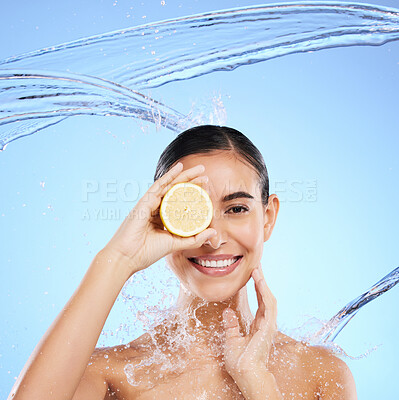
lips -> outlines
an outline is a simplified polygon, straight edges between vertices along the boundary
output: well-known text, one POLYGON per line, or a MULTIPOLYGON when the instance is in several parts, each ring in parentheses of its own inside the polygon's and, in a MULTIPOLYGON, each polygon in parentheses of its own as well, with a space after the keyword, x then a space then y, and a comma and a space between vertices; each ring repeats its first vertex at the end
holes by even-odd
POLYGON ((195 268, 200 272, 206 275, 215 277, 228 275, 234 271, 236 267, 241 263, 242 256, 238 256, 228 255, 228 257, 223 256, 222 260, 229 259, 233 259, 237 258, 237 260, 232 264, 228 266, 224 267, 205 267, 194 262, 193 259, 197 258, 209 260, 214 259, 214 257, 204 257, 206 256, 191 258, 188 259, 191 265, 195 268))

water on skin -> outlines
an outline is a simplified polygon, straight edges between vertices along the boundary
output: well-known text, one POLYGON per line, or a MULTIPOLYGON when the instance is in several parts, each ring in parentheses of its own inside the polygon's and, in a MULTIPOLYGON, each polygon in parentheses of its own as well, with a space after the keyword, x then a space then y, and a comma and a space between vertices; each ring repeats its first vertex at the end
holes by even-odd
POLYGON ((321 2, 302 2, 248 7, 217 11, 144 25, 94 36, 12 57, 0 61, 0 151, 13 140, 36 132, 76 115, 90 115, 131 117, 149 121, 175 131, 180 131, 199 122, 194 115, 187 116, 141 93, 145 89, 154 88, 172 82, 188 79, 217 71, 230 71, 240 66, 251 64, 294 53, 314 51, 336 47, 364 45, 379 45, 399 39, 399 10, 359 3, 321 2))
MULTIPOLYGON (((147 331, 151 338, 150 342, 142 346, 140 357, 125 365, 124 370, 129 384, 133 386, 140 386, 141 389, 150 390, 158 385, 169 383, 185 373, 185 379, 192 382, 192 387, 198 388, 201 384, 198 377, 205 367, 208 373, 210 368, 222 368, 224 364, 223 359, 223 350, 222 345, 224 332, 211 327, 213 334, 210 341, 206 343, 207 351, 205 356, 203 347, 197 347, 199 336, 195 333, 203 330, 197 314, 207 302, 203 301, 191 312, 179 311, 173 307, 167 310, 164 314, 165 320, 161 331, 153 326, 147 331), (212 363, 205 362, 211 359, 212 363)), ((237 399, 239 395, 238 390, 225 379, 223 391, 230 393, 236 391, 237 399)), ((199 398, 208 398, 209 391, 204 390, 199 398)), ((244 327, 245 335, 249 333, 249 323, 244 327)))
MULTIPOLYGON (((140 316, 139 320, 143 323, 143 330, 151 336, 151 342, 148 346, 148 356, 137 361, 126 365, 125 372, 128 382, 133 386, 144 385, 150 389, 163 382, 168 382, 170 378, 175 377, 184 372, 187 365, 187 354, 192 355, 196 340, 195 329, 193 334, 189 334, 188 323, 191 327, 195 325, 201 331, 201 324, 196 316, 198 311, 206 302, 202 302, 190 314, 178 312, 172 304, 176 304, 176 300, 171 294, 171 289, 177 291, 179 287, 179 282, 173 275, 169 278, 157 283, 157 287, 151 282, 150 293, 157 291, 160 297, 158 304, 149 308, 146 304, 147 298, 143 298, 129 295, 130 288, 136 294, 135 288, 143 287, 145 279, 145 272, 143 271, 132 277, 122 291, 123 298, 133 305, 128 312, 140 316), (166 340, 161 346, 158 341, 159 333, 154 329, 162 322, 166 322, 164 331, 166 340), (162 352, 166 347, 172 355, 171 357, 162 352), (140 307, 146 312, 139 312, 140 307), (164 374, 165 369, 169 372, 164 374)), ((340 347, 334 341, 337 336, 358 311, 368 303, 394 287, 399 281, 399 267, 397 267, 362 294, 350 302, 327 321, 322 321, 315 318, 289 334, 293 337, 307 346, 318 345, 325 346, 338 356, 359 359, 369 355, 370 349, 358 356, 350 356, 340 347)), ((209 354, 214 358, 219 360, 219 365, 223 367, 223 352, 219 344, 224 335, 215 331, 214 340, 209 343, 209 354)), ((249 331, 250 326, 249 322, 243 326, 246 335, 249 331)), ((226 391, 232 390, 226 382, 226 391)), ((168 269, 167 264, 158 271, 168 269)), ((285 368, 294 367, 287 364, 285 368)))
MULTIPOLYGON (((160 300, 151 309, 146 303, 146 298, 129 295, 130 287, 133 293, 138 293, 134 288, 143 287, 145 271, 132 276, 122 291, 122 296, 130 303, 131 299, 132 308, 128 313, 132 312, 139 316, 144 331, 149 334, 151 339, 148 344, 143 345, 141 353, 145 355, 125 366, 125 372, 129 383, 134 386, 145 384, 148 390, 160 383, 169 381, 172 377, 176 377, 183 373, 188 366, 189 354, 191 358, 195 355, 195 344, 197 340, 196 330, 201 330, 201 324, 195 313, 207 302, 200 303, 197 308, 189 312, 178 311, 173 304, 177 301, 171 294, 171 289, 179 290, 179 281, 172 275, 155 286, 152 281, 147 284, 151 286, 150 292, 156 291, 160 300), (156 329, 162 322, 163 330, 156 329)), ((209 343, 209 351, 212 357, 221 358, 222 354, 220 347, 221 334, 215 332, 214 341, 209 343)), ((160 269, 160 274, 170 269, 166 265, 160 269)), ((203 355, 199 354, 199 358, 203 355)))

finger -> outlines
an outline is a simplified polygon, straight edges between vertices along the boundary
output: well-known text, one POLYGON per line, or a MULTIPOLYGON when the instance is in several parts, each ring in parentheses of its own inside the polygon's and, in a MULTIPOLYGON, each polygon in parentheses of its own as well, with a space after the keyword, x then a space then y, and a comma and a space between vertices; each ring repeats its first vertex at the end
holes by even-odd
MULTIPOLYGON (((265 294, 265 289, 261 289, 261 294, 263 301, 265 305, 265 316, 270 324, 271 326, 275 323, 277 315, 276 310, 276 306, 275 308, 274 304, 267 294, 265 294)), ((261 287, 262 286, 266 285, 263 283, 261 283, 261 287)))
POLYGON ((277 303, 275 298, 267 285, 263 275, 263 271, 259 265, 259 270, 258 268, 251 273, 253 277, 255 282, 255 288, 257 296, 259 308, 258 308, 253 325, 253 330, 264 330, 266 336, 273 336, 277 329, 277 303))
POLYGON ((249 349, 250 353, 259 355, 263 359, 265 363, 268 359, 268 355, 270 351, 272 343, 274 336, 270 335, 269 330, 265 329, 260 329, 255 332, 252 336, 251 342, 249 344, 249 349))
POLYGON ((261 282, 262 278, 258 268, 255 268, 252 272, 252 276, 254 280, 255 290, 257 298, 258 306, 258 312, 265 316, 266 308, 266 304, 265 306, 264 300, 261 293, 261 282))
POLYGON ((182 168, 183 164, 179 162, 172 168, 154 183, 148 190, 146 194, 143 198, 143 202, 145 200, 147 206, 152 210, 154 210, 160 205, 162 197, 166 194, 167 191, 177 183, 190 181, 192 179, 203 173, 206 168, 201 164, 186 170, 182 172, 182 168))
POLYGON ((180 237, 176 235, 173 235, 174 239, 172 247, 172 251, 180 251, 186 249, 192 249, 197 248, 203 245, 206 241, 212 237, 217 233, 215 229, 211 228, 208 228, 194 236, 186 237, 180 237))
POLYGON ((177 176, 169 183, 163 187, 160 191, 160 196, 163 197, 169 189, 175 185, 175 184, 183 182, 191 182, 192 184, 192 180, 196 178, 200 175, 204 173, 205 169, 205 167, 201 164, 198 165, 194 167, 183 171, 177 176))
POLYGON ((275 298, 267 284, 265 279, 263 278, 262 277, 259 283, 259 290, 261 295, 267 311, 271 318, 272 317, 276 317, 277 311, 277 303, 275 298))
POLYGON ((190 182, 191 183, 193 183, 203 187, 205 186, 209 179, 207 176, 202 175, 202 176, 197 177, 192 179, 190 182))
POLYGON ((169 171, 165 173, 162 177, 155 181, 149 189, 153 193, 157 192, 160 189, 164 187, 174 180, 181 172, 183 169, 183 164, 179 161, 177 164, 172 167, 169 171))
POLYGON ((276 317, 277 319, 277 308, 274 296, 271 292, 266 283, 260 263, 252 272, 252 276, 254 280, 258 303, 259 308, 258 309, 253 324, 251 328, 252 334, 251 346, 253 347, 253 351, 256 352, 268 354, 277 330, 276 317))
POLYGON ((258 276, 261 271, 261 262, 259 261, 256 265, 254 269, 252 270, 251 275, 255 274, 256 275, 258 276))
POLYGON ((161 201, 161 197, 160 194, 164 187, 174 180, 181 172, 184 165, 180 162, 174 166, 160 178, 153 183, 142 198, 137 202, 144 206, 150 210, 155 210, 159 205, 161 201))
POLYGON ((223 322, 226 335, 226 341, 228 341, 235 338, 240 338, 241 334, 239 330, 239 324, 238 319, 235 313, 231 308, 228 308, 223 311, 223 322))
POLYGON ((251 329, 251 340, 249 345, 250 347, 250 352, 254 354, 264 355, 269 354, 271 346, 274 340, 277 331, 277 327, 274 327, 272 323, 268 320, 262 316, 262 318, 258 315, 254 318, 258 320, 255 320, 251 329))
POLYGON ((277 328, 276 319, 277 321, 277 302, 266 282, 261 271, 259 271, 254 275, 257 277, 256 282, 256 288, 258 299, 261 303, 263 307, 259 306, 262 315, 260 319, 261 320, 264 318, 268 325, 269 329, 273 330, 277 328))

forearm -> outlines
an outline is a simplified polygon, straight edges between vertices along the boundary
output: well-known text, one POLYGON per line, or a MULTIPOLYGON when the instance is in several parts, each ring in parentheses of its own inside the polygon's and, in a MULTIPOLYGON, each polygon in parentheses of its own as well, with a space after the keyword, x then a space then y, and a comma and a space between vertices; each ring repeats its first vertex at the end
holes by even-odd
POLYGON ((60 400, 71 399, 78 386, 109 313, 127 277, 121 269, 125 269, 120 259, 105 252, 101 252, 96 255, 78 288, 44 335, 34 350, 21 373, 8 399, 21 400, 41 400, 45 399, 60 400))
POLYGON ((236 383, 237 384, 246 400, 281 400, 284 398, 278 388, 274 375, 265 368, 258 369, 254 370, 247 373, 241 373, 238 378, 234 378, 236 383))

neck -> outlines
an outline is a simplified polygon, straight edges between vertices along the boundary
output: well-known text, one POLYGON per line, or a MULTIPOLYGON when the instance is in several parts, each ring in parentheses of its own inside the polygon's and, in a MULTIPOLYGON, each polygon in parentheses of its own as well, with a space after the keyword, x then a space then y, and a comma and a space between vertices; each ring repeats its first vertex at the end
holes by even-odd
POLYGON ((251 312, 248 301, 246 286, 242 288, 232 297, 223 301, 207 301, 194 295, 188 291, 181 285, 176 307, 183 319, 187 329, 187 333, 195 337, 197 343, 213 343, 217 342, 223 332, 223 311, 229 307, 235 312, 239 322, 241 334, 247 335, 250 324, 254 318, 251 312))

